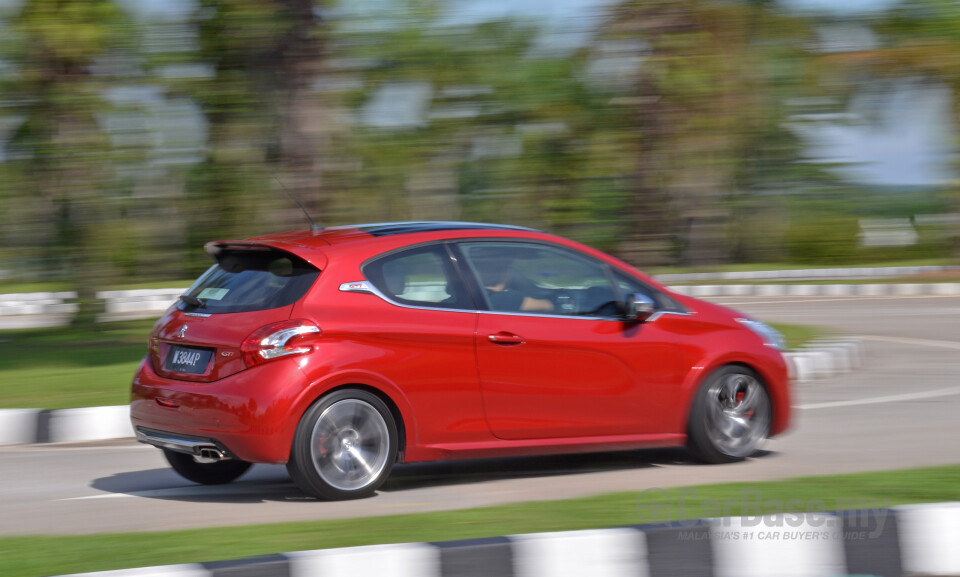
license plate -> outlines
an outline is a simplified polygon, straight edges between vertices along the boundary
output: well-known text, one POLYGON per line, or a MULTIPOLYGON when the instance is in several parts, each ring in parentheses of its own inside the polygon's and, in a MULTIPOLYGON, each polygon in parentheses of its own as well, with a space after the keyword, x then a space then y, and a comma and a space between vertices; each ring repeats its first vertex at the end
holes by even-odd
POLYGON ((164 370, 185 373, 196 374, 200 374, 204 373, 212 355, 212 351, 207 349, 174 345, 170 349, 164 366, 164 370))

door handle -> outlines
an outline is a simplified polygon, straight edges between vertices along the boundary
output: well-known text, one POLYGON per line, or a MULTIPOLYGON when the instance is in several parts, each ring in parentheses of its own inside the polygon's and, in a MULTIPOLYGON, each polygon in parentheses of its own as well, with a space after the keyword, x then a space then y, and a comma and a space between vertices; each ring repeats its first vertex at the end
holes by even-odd
POLYGON ((524 339, 518 335, 506 332, 498 332, 500 333, 488 335, 488 339, 495 344, 508 345, 516 345, 524 343, 524 339))

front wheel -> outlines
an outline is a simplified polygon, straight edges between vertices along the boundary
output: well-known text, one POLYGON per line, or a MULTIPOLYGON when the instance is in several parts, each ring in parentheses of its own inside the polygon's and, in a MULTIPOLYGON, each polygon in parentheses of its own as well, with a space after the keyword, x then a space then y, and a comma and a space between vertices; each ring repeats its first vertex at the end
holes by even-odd
POLYGON ((699 460, 709 463, 725 463, 743 460, 756 452, 769 434, 772 411, 768 393, 755 371, 743 366, 730 365, 722 368, 710 375, 698 392, 692 408, 688 425, 688 447, 699 460))
POLYGON ((166 459, 173 469, 180 475, 188 480, 202 484, 213 485, 229 483, 240 477, 251 467, 251 463, 233 459, 207 463, 197 462, 192 455, 164 449, 163 452, 166 459))
POLYGON ((379 397, 363 390, 349 389, 335 392, 322 398, 308 409, 297 427, 287 468, 294 482, 307 494, 329 500, 358 498, 372 494, 386 479, 395 461, 398 449, 398 436, 396 423, 388 407, 379 397))

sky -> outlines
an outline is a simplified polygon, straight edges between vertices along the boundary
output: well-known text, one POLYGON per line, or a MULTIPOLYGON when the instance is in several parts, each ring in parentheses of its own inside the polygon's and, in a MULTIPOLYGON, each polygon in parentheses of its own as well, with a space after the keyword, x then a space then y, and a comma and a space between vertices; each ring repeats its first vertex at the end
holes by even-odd
POLYGON ((886 186, 927 186, 941 184, 950 180, 956 163, 953 138, 957 128, 949 120, 952 116, 951 92, 947 87, 913 80, 891 85, 878 86, 853 98, 848 110, 849 120, 842 122, 805 123, 793 127, 808 144, 808 155, 820 161, 846 164, 839 172, 853 181, 886 186))

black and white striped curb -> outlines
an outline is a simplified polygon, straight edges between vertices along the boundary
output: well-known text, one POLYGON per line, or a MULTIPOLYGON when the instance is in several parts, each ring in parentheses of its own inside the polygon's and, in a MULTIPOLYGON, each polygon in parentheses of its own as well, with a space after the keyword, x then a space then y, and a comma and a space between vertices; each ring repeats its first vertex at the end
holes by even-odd
POLYGON ((173 303, 177 301, 180 295, 186 293, 189 287, 180 288, 148 289, 109 291, 103 291, 96 293, 96 297, 103 300, 105 312, 100 319, 105 321, 128 318, 143 318, 158 317, 173 303))
POLYGON ((686 576, 749 577, 833 577, 841 575, 872 575, 880 577, 960 575, 960 502, 829 513, 790 513, 760 517, 736 517, 606 529, 520 535, 438 543, 410 543, 298 552, 234 561, 144 568, 84 574, 89 577, 577 577, 682 577, 686 576))
POLYGON ((842 279, 865 278, 887 278, 952 271, 960 271, 960 266, 902 266, 900 267, 878 267, 830 268, 753 271, 740 271, 693 273, 660 274, 655 277, 659 281, 665 283, 695 282, 725 280, 739 280, 762 281, 798 279, 842 279))
POLYGON ((858 369, 861 365, 864 353, 862 341, 856 338, 817 339, 795 350, 784 352, 784 356, 787 361, 791 378, 796 382, 801 383, 845 373, 858 369))
POLYGON ((751 296, 780 297, 785 296, 807 297, 812 296, 953 296, 960 295, 960 283, 893 284, 872 283, 868 284, 740 284, 671 286, 671 290, 684 295, 700 298, 708 297, 751 296))
MULTIPOLYGON (((960 283, 932 283, 898 284, 871 283, 865 284, 763 284, 683 285, 670 287, 676 292, 695 297, 739 296, 947 296, 960 295, 960 283)), ((76 293, 67 292, 0 294, 0 330, 61 326, 67 324, 77 311, 76 293)), ((165 288, 98 292, 96 296, 104 302, 104 311, 99 317, 100 321, 152 318, 160 316, 187 288, 165 288)), ((800 271, 761 271, 738 273, 697 273, 690 275, 659 275, 658 280, 668 283, 708 280, 781 280, 793 278, 817 278, 820 274, 832 271, 835 279, 837 270, 850 272, 844 278, 885 276, 874 271, 951 270, 960 270, 960 267, 889 267, 882 269, 812 269, 800 271)), ((912 273, 902 272, 896 275, 912 273)))
MULTIPOLYGON (((0 445, 95 441, 112 439, 133 438, 135 434, 130 423, 128 406, 103 406, 54 410, 24 409, 0 409, 0 445)), ((859 368, 863 354, 861 340, 851 339, 819 340, 797 350, 784 353, 793 381, 801 383, 850 371, 859 368)))
POLYGON ((121 438, 131 438, 135 436, 129 418, 129 406, 123 405, 51 410, 27 409, 0 409, 0 445, 94 441, 121 438))

